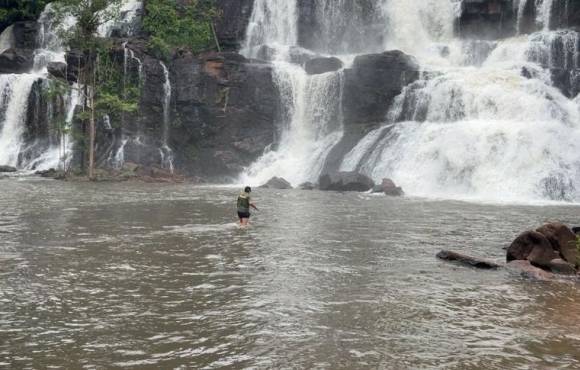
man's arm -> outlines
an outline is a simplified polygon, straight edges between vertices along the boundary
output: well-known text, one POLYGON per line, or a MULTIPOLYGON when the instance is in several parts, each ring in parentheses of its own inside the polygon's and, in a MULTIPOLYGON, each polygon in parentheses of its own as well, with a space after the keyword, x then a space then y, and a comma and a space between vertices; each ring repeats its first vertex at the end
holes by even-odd
POLYGON ((251 207, 256 210, 258 211, 258 208, 252 203, 250 203, 250 207, 251 207))

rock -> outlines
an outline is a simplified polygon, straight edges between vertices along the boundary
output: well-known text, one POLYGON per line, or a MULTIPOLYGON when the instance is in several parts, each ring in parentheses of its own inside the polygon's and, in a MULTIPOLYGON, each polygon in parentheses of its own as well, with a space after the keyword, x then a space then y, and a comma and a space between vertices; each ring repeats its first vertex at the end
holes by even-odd
POLYGON ((12 48, 4 51, 0 56, 0 74, 20 73, 24 73, 29 71, 32 69, 34 61, 34 51, 27 49, 22 49, 12 48))
POLYGON ((573 231, 563 224, 558 222, 547 224, 535 230, 545 236, 555 251, 559 252, 563 259, 569 263, 576 264, 578 255, 576 244, 576 236, 573 231))
POLYGON ((378 192, 382 192, 386 195, 391 196, 403 196, 404 192, 401 187, 396 186, 394 182, 390 179, 384 178, 381 183, 381 184, 375 187, 376 188, 380 186, 380 191, 378 192))
POLYGON ((456 29, 461 37, 468 38, 494 40, 511 36, 516 33, 516 19, 517 15, 511 1, 505 0, 465 0, 461 2, 461 12, 457 20, 456 29))
POLYGON ((15 172, 18 170, 14 167, 4 165, 0 165, 0 173, 10 173, 15 172))
POLYGON ((576 275, 577 271, 573 265, 561 259, 555 259, 551 261, 550 262, 547 267, 549 268, 551 272, 558 274, 571 275, 576 275))
POLYGON ((454 252, 450 251, 442 250, 436 256, 440 259, 448 261, 455 261, 465 265, 482 269, 496 269, 502 266, 490 261, 476 257, 472 257, 454 252))
POLYGON ((216 0, 214 5, 220 14, 215 23, 215 29, 221 48, 226 51, 239 50, 246 36, 246 31, 252 11, 254 2, 253 0, 216 0))
POLYGON ((53 168, 51 168, 47 170, 39 171, 35 172, 35 174, 40 176, 44 178, 60 179, 64 179, 65 178, 65 174, 64 173, 53 168))
POLYGON ((558 254, 553 250, 552 246, 546 237, 542 234, 535 231, 526 231, 517 237, 508 248, 507 253, 507 262, 510 262, 514 260, 527 260, 537 265, 545 267, 548 266, 551 260, 558 258, 558 254))
POLYGON ((310 75, 322 74, 323 73, 334 72, 342 68, 343 64, 341 60, 335 57, 322 57, 309 60, 304 64, 305 71, 310 75))
POLYGON ((48 73, 52 75, 54 77, 60 79, 66 80, 67 78, 67 64, 63 62, 49 62, 47 66, 48 73))
POLYGON ((34 21, 20 21, 14 23, 13 27, 14 47, 16 48, 32 50, 36 49, 38 45, 38 35, 40 27, 38 22, 34 21))
POLYGON ((312 190, 316 189, 316 185, 310 182, 306 182, 301 184, 297 187, 301 190, 312 190))
POLYGON ((345 130, 351 130, 350 126, 363 125, 373 125, 377 127, 382 123, 394 100, 402 91, 404 87, 418 79, 420 68, 412 57, 398 50, 394 50, 378 54, 359 55, 355 58, 352 68, 345 69, 343 99, 342 99, 345 130))
POLYGON ((579 235, 580 233, 580 227, 573 227, 572 230, 576 235, 579 235))
POLYGON ((356 172, 333 172, 335 173, 321 175, 318 182, 320 190, 329 191, 353 191, 364 192, 370 190, 374 187, 374 182, 368 177, 356 172))
POLYGON ((524 277, 542 281, 552 280, 555 276, 551 273, 534 266, 528 261, 522 260, 515 260, 508 263, 506 267, 510 269, 518 272, 524 277))
POLYGON ((259 187, 261 188, 272 189, 292 189, 292 187, 290 183, 284 179, 280 177, 273 177, 266 183, 259 187))
POLYGON ((65 58, 67 66, 67 80, 70 82, 77 82, 80 72, 85 66, 86 60, 84 56, 81 51, 75 50, 71 50, 66 53, 65 58))

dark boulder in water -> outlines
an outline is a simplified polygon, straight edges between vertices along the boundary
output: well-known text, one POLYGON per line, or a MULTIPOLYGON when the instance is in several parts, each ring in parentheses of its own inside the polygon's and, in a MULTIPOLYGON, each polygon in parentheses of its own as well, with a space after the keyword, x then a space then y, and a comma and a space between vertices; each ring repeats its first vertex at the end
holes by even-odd
POLYGON ((378 184, 373 187, 373 193, 384 193, 385 195, 392 196, 403 196, 404 192, 402 188, 397 186, 396 185, 391 179, 384 178, 381 183, 382 184, 378 184))
POLYGON ((464 265, 481 269, 496 269, 502 267, 499 264, 479 258, 473 257, 450 251, 442 250, 436 256, 440 259, 447 261, 454 261, 464 265))
POLYGON ((342 68, 343 64, 341 60, 335 57, 322 57, 309 60, 304 64, 305 71, 310 75, 314 75, 319 74, 330 72, 334 72, 342 68))
POLYGON ((0 173, 9 173, 16 172, 17 170, 15 167, 3 165, 0 165, 0 173))
POLYGON ((555 259, 551 261, 547 267, 551 270, 550 271, 557 274, 568 275, 576 275, 576 271, 574 265, 571 264, 561 259, 555 259))
POLYGON ((546 237, 541 233, 534 231, 526 231, 517 237, 508 248, 506 258, 508 263, 515 260, 525 260, 529 261, 535 265, 547 267, 549 265, 550 261, 559 257, 557 253, 553 250, 552 246, 546 237))
POLYGON ((562 223, 556 222, 544 225, 535 231, 544 235, 551 245, 554 251, 558 252, 565 261, 574 264, 577 262, 577 257, 578 253, 576 245, 576 236, 572 230, 562 223))
POLYGON ((0 74, 16 74, 28 72, 33 67, 34 59, 34 52, 29 49, 22 49, 12 48, 4 51, 0 56, 0 74))
POLYGON ((363 192, 371 190, 374 186, 373 180, 362 174, 355 172, 335 172, 333 173, 321 175, 318 182, 320 190, 329 191, 354 191, 363 192))
POLYGON ((288 181, 283 178, 279 177, 273 177, 267 182, 261 186, 260 187, 260 188, 273 189, 278 189, 283 190, 288 189, 292 189, 291 185, 288 181))
POLYGON ((310 182, 306 182, 299 185, 298 188, 302 190, 313 190, 317 188, 316 184, 314 184, 310 182))

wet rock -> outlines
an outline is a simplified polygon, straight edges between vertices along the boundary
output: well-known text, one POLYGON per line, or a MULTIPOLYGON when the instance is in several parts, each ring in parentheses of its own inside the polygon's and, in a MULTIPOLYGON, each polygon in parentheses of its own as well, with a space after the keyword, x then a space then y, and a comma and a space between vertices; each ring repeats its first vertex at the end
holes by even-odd
POLYGON ((298 188, 302 190, 315 190, 317 185, 310 182, 306 182, 299 185, 298 188))
POLYGON ((577 271, 573 265, 561 259, 555 259, 551 261, 550 262, 547 267, 549 268, 551 272, 558 274, 571 275, 576 275, 577 271))
POLYGON ((507 249, 507 262, 510 262, 514 260, 528 260, 537 265, 544 266, 548 266, 551 260, 558 258, 558 254, 553 250, 552 246, 546 237, 541 233, 534 231, 526 231, 518 236, 507 249))
POLYGON ((396 96, 400 94, 405 86, 417 80, 419 76, 419 67, 414 58, 398 50, 394 50, 378 54, 359 55, 355 58, 352 68, 346 69, 344 73, 343 113, 345 130, 350 130, 350 126, 365 125, 381 125, 396 96))
POLYGON ((10 173, 15 172, 18 170, 14 167, 4 165, 0 165, 0 173, 10 173))
POLYGON ((34 61, 34 54, 33 50, 27 49, 22 49, 12 48, 4 51, 0 56, 0 74, 23 73, 30 71, 32 69, 34 61))
POLYGON ((495 263, 481 258, 473 257, 450 251, 442 250, 436 256, 440 259, 447 261, 454 261, 467 266, 483 269, 496 269, 502 266, 495 263))
POLYGON ((47 170, 39 171, 35 172, 35 174, 40 176, 41 177, 46 178, 59 179, 63 179, 65 178, 65 174, 61 171, 57 171, 56 169, 52 168, 51 168, 47 170))
POLYGON ((510 262, 506 266, 507 268, 518 272, 524 277, 536 280, 545 281, 553 279, 554 275, 551 273, 534 266, 529 261, 523 260, 515 260, 510 262))
POLYGON ((322 58, 318 58, 312 59, 306 62, 304 66, 305 70, 309 75, 313 75, 337 71, 343 67, 343 64, 341 60, 335 57, 330 57, 322 58))
POLYGON ((576 246, 576 236, 573 231, 563 224, 558 222, 547 224, 535 230, 543 235, 544 235, 551 245, 554 250, 560 253, 560 254, 565 261, 575 264, 577 261, 578 252, 576 246))
POLYGON ((280 177, 273 177, 267 182, 261 186, 260 187, 260 188, 273 189, 292 189, 292 187, 290 183, 284 179, 280 177))
POLYGON ((13 24, 14 47, 22 49, 27 49, 32 50, 36 49, 38 45, 38 41, 39 25, 36 21, 20 21, 13 24))
POLYGON ((364 192, 370 190, 374 187, 374 182, 368 177, 362 174, 355 172, 335 172, 333 173, 321 175, 318 182, 319 184, 319 189, 325 191, 353 191, 364 192))
POLYGON ((66 80, 67 78, 67 64, 62 62, 50 62, 47 67, 48 73, 52 75, 54 77, 60 79, 66 80))
POLYGON ((373 193, 384 193, 385 195, 392 196, 403 196, 404 192, 401 187, 396 186, 396 184, 390 179, 384 178, 381 183, 382 184, 375 185, 373 188, 373 193))
POLYGON ((456 29, 460 36, 466 38, 494 40, 511 36, 516 33, 516 19, 517 15, 512 4, 512 0, 463 0, 461 3, 461 11, 457 20, 456 29))
POLYGON ((579 235, 580 233, 580 227, 573 227, 572 230, 576 235, 579 235))
POLYGON ((215 30, 221 47, 223 51, 239 50, 246 35, 246 31, 252 11, 254 2, 253 0, 215 0, 215 7, 220 14, 215 23, 215 30))

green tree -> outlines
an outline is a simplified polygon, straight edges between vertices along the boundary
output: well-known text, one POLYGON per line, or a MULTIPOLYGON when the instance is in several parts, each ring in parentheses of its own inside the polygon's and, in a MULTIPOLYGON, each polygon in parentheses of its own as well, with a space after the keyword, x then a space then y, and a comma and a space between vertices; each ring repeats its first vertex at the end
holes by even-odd
POLYGON ((81 87, 82 111, 76 116, 82 123, 82 134, 89 139, 82 142, 88 142, 88 166, 81 159, 83 169, 88 167, 88 179, 95 180, 95 150, 96 120, 106 114, 112 116, 137 110, 137 99, 138 93, 132 90, 128 93, 126 86, 119 86, 120 77, 118 79, 119 68, 112 61, 110 56, 111 50, 111 40, 100 38, 98 32, 99 26, 107 22, 115 20, 119 13, 120 0, 58 0, 55 4, 57 17, 73 16, 78 22, 71 28, 60 32, 66 45, 77 52, 79 56, 79 71, 78 82, 81 87))

